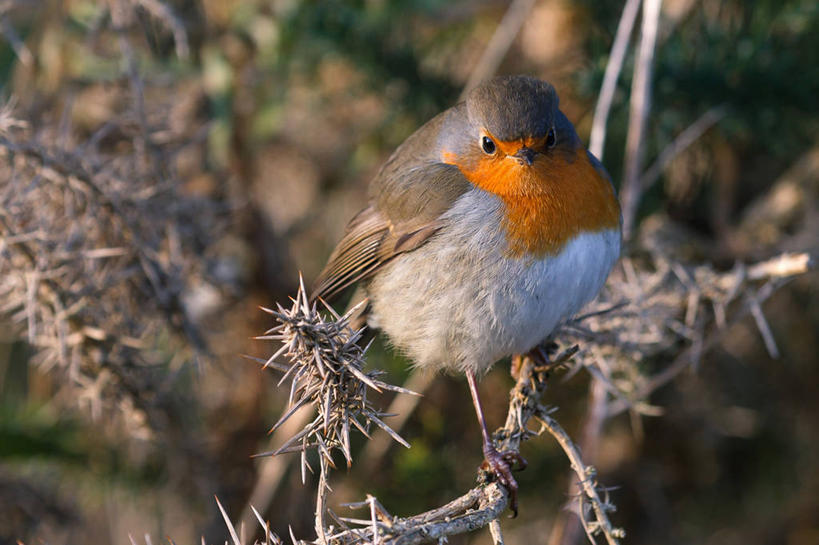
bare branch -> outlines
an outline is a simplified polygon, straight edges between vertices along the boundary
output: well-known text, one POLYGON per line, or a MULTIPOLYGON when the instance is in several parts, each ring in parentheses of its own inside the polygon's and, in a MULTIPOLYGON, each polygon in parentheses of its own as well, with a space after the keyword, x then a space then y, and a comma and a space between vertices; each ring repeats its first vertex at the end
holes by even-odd
POLYGON ((671 162, 675 158, 697 140, 710 128, 721 120, 726 115, 727 109, 723 104, 709 109, 682 132, 663 150, 652 165, 643 173, 640 185, 644 190, 652 186, 671 162))
MULTIPOLYGON (((400 432, 403 427, 414 412, 422 397, 418 396, 396 396, 387 409, 387 413, 396 415, 391 421, 392 427, 396 432, 400 432)), ((373 468, 386 453, 391 444, 390 437, 382 433, 373 437, 366 445, 360 456, 362 465, 373 468)), ((435 374, 427 371, 415 370, 410 375, 404 384, 404 388, 423 395, 436 378, 435 374)))
POLYGON ((771 358, 778 359, 780 354, 771 330, 762 310, 761 306, 755 298, 751 297, 749 302, 751 314, 763 339, 766 349, 771 358))
POLYGON ((538 418, 544 429, 554 436, 569 459, 573 470, 577 476, 585 498, 581 500, 581 506, 578 514, 589 538, 590 542, 595 543, 594 536, 602 533, 609 545, 615 545, 626 536, 622 529, 612 526, 606 513, 613 510, 613 506, 607 501, 601 500, 598 491, 598 485, 596 481, 596 471, 593 467, 584 465, 579 452, 569 436, 555 420, 545 413, 541 413, 538 418), (590 520, 586 518, 584 503, 587 499, 594 513, 595 520, 590 520))
POLYGON ((490 522, 489 527, 490 533, 492 537, 494 545, 504 545, 504 541, 500 524, 499 520, 496 519, 490 522))
MULTIPOLYGON (((628 409, 641 411, 640 406, 655 390, 667 384, 698 361, 701 355, 721 341, 731 325, 753 313, 753 307, 761 304, 790 278, 808 271, 815 265, 808 254, 784 254, 749 267, 739 266, 729 273, 718 273, 709 267, 700 266, 689 272, 677 264, 671 264, 659 259, 656 272, 633 272, 639 276, 633 283, 614 278, 609 286, 620 293, 612 295, 618 300, 627 296, 633 301, 632 305, 586 319, 593 330, 585 330, 582 325, 570 322, 563 333, 571 338, 595 338, 599 349, 605 352, 610 360, 621 366, 619 372, 633 376, 633 380, 626 382, 632 390, 620 392, 608 406, 607 419, 628 409), (652 376, 641 377, 635 369, 635 357, 645 360, 661 357, 673 348, 675 354, 671 363, 652 376), (703 309, 699 311, 693 328, 682 327, 677 317, 688 312, 691 289, 700 292, 697 307, 720 309, 709 315, 703 309), (750 283, 768 280, 757 289, 750 283), (680 340, 689 345, 684 349, 678 349, 680 340), (710 321, 717 323, 720 327, 706 327, 710 321), (725 316, 730 307, 730 317, 725 316)), ((765 321, 760 326, 763 337, 768 336, 767 343, 774 343, 765 321)), ((615 387, 608 392, 620 391, 615 387)))
POLYGON ((785 253, 771 259, 756 264, 747 268, 747 277, 751 280, 756 280, 782 278, 786 278, 806 273, 816 267, 816 261, 809 253, 785 253))
POLYGON ((625 155, 625 162, 621 193, 621 199, 623 214, 623 236, 625 240, 630 240, 634 227, 637 210, 642 193, 641 180, 642 163, 644 151, 645 129, 651 106, 652 67, 660 15, 661 0, 643 0, 643 7, 640 44, 632 84, 629 121, 625 155))
MULTIPOLYGON (((263 458, 257 472, 257 477, 254 486, 239 520, 241 524, 250 525, 255 517, 255 509, 266 513, 282 482, 292 458, 277 456, 263 458)), ((294 434, 308 423, 311 413, 308 409, 304 409, 288 421, 274 433, 270 441, 272 445, 281 443, 285 438, 294 434)))
POLYGON ((629 40, 639 8, 641 0, 626 0, 617 28, 615 37, 606 67, 600 92, 595 109, 590 137, 589 150, 602 162, 606 135, 607 120, 616 89, 617 81, 620 74, 628 47, 629 40))

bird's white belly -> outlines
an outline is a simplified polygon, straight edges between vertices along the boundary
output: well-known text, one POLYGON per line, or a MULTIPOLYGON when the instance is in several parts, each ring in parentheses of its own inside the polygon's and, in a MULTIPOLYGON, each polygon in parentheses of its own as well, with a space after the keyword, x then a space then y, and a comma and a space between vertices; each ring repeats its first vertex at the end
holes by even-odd
POLYGON ((511 258, 505 255, 506 241, 500 226, 501 203, 495 196, 474 188, 462 196, 448 213, 449 225, 419 249, 399 256, 378 273, 368 287, 372 308, 371 323, 385 332, 392 343, 421 367, 446 368, 482 372, 504 356, 528 351, 548 336, 560 321, 574 314, 597 294, 619 254, 620 236, 616 229, 582 234, 572 240, 556 255, 543 258, 511 258))

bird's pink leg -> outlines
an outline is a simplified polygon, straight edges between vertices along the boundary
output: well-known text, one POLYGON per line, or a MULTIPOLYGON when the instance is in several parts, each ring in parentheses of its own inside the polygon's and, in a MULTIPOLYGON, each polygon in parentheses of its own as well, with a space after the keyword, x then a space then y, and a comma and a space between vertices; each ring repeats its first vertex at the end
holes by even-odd
POLYGON ((513 516, 517 516, 517 497, 518 485, 511 472, 514 463, 518 463, 522 467, 526 467, 526 461, 516 452, 510 451, 501 453, 495 447, 489 434, 478 393, 475 375, 472 371, 466 372, 472 398, 483 437, 483 452, 485 459, 484 464, 501 484, 508 489, 510 497, 510 508, 513 512, 513 516))

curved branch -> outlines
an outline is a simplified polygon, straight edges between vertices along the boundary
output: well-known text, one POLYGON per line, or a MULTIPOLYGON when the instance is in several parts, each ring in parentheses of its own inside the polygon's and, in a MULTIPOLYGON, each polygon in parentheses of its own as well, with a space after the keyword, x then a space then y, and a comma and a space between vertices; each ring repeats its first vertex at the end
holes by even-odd
MULTIPOLYGON (((610 523, 606 513, 614 508, 608 501, 601 500, 594 469, 583 464, 577 448, 566 433, 549 414, 549 410, 539 403, 546 388, 549 372, 567 362, 577 351, 576 345, 558 355, 552 362, 544 366, 537 365, 530 356, 523 356, 519 369, 517 382, 510 393, 510 402, 505 425, 493 434, 500 451, 519 452, 521 442, 544 431, 551 433, 565 451, 573 469, 580 479, 583 493, 578 499, 581 505, 580 516, 590 540, 594 543, 594 535, 603 534, 609 545, 616 545, 625 532, 610 523), (533 418, 542 425, 538 431, 529 430, 528 424, 533 418), (585 512, 594 513, 590 520, 585 512)), ((485 485, 479 485, 446 505, 411 517, 402 518, 392 517, 383 510, 372 510, 371 519, 344 519, 363 527, 348 529, 328 537, 329 542, 342 544, 377 543, 388 545, 407 545, 431 541, 449 536, 474 531, 490 525, 495 543, 502 543, 499 520, 508 503, 508 494, 505 488, 495 482, 485 485)), ((370 500, 349 506, 356 507, 371 506, 370 500)))

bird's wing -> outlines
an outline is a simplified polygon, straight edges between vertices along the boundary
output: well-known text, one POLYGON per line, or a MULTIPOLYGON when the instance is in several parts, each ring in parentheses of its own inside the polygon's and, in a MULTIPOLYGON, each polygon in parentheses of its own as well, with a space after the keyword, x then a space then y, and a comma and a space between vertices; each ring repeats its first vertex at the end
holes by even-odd
POLYGON ((459 196, 469 189, 470 184, 456 167, 442 163, 429 150, 440 127, 442 116, 438 116, 416 132, 402 144, 382 168, 370 186, 370 205, 355 216, 347 226, 344 236, 331 255, 327 264, 314 283, 312 298, 331 298, 349 286, 372 275, 381 267, 400 254, 414 250, 423 244, 446 224, 441 215, 452 206, 459 196))
POLYGON ((381 261, 379 256, 384 240, 389 233, 389 223, 372 207, 368 207, 357 214, 348 225, 345 234, 330 256, 328 262, 315 281, 312 292, 312 299, 320 298, 328 299, 352 284, 366 277, 376 269, 381 261))
POLYGON ((327 264, 315 281, 312 293, 313 300, 319 297, 328 300, 351 285, 372 275, 381 267, 400 254, 411 251, 422 245, 445 225, 446 221, 441 216, 452 204, 459 194, 441 177, 442 171, 448 176, 455 176, 449 165, 437 165, 415 171, 413 177, 428 176, 442 184, 445 190, 431 190, 426 183, 413 184, 404 182, 400 184, 401 192, 384 197, 379 207, 379 199, 374 199, 371 205, 360 212, 350 221, 341 240, 332 253, 327 264))
POLYGON ((444 224, 435 221, 424 224, 415 229, 398 229, 375 208, 370 206, 357 214, 349 224, 344 236, 332 253, 327 264, 316 280, 313 288, 312 299, 320 297, 327 300, 351 285, 370 276, 397 255, 416 248, 422 244, 444 224))

